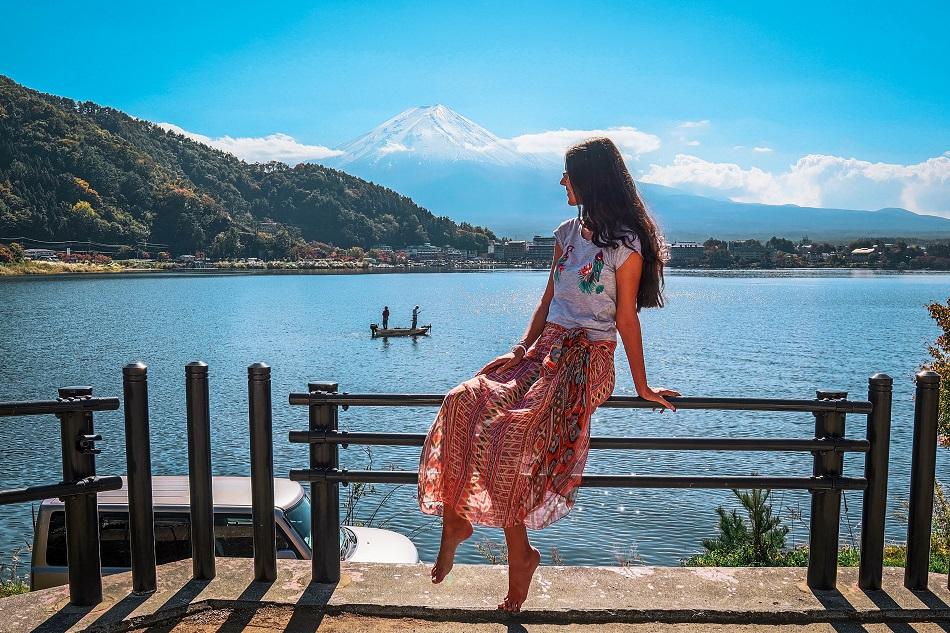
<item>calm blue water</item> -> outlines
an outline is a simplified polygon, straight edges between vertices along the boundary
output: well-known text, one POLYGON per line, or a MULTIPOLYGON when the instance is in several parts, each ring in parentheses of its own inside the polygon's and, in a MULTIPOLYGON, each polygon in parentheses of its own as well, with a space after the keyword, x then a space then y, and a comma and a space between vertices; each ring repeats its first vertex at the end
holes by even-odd
MULTIPOLYGON (((121 395, 121 366, 140 359, 149 365, 153 462, 156 474, 182 474, 187 470, 182 366, 190 360, 203 359, 211 366, 214 474, 248 475, 246 366, 261 359, 273 366, 275 462, 278 475, 307 464, 307 446, 286 443, 287 430, 306 428, 306 410, 287 405, 286 393, 304 390, 308 380, 334 380, 349 392, 435 392, 448 390, 518 339, 545 283, 545 273, 522 271, 449 274, 105 277, 0 281, 0 400, 53 398, 59 385, 92 384, 99 395, 121 395), (393 325, 406 324, 413 304, 423 306, 421 322, 434 324, 431 338, 372 340, 368 329, 385 303, 391 307, 393 325)), ((648 375, 652 384, 676 388, 687 395, 811 398, 816 388, 843 389, 864 400, 869 375, 884 370, 895 378, 890 503, 893 512, 907 496, 912 418, 912 379, 937 331, 923 305, 950 295, 950 275, 886 275, 861 272, 831 274, 799 273, 669 275, 667 308, 642 313, 648 375)), ((548 559, 552 547, 570 564, 610 564, 637 551, 645 563, 672 564, 700 548, 701 538, 716 534, 716 505, 733 505, 729 491, 584 490, 572 515, 532 537, 548 559)), ((634 435, 810 437, 815 424, 811 415, 602 410, 593 419, 594 435, 634 435)), ((810 475, 810 454, 594 451, 587 472, 810 475)), ((59 480, 59 426, 53 417, 0 419, 0 488, 59 480)), ((438 548, 438 526, 416 510, 414 487, 400 487, 379 507, 391 487, 378 486, 357 505, 357 516, 413 536, 423 558, 430 561, 438 548)), ((426 432, 435 409, 351 409, 339 415, 343 429, 426 432)), ((120 411, 96 415, 96 426, 105 438, 98 464, 100 474, 124 473, 123 419, 120 411)), ((416 468, 418 452, 410 448, 341 451, 345 468, 416 468)), ((31 539, 30 506, 0 507, 0 553, 31 539)), ((775 492, 776 507, 791 525, 790 544, 807 538, 808 494, 775 492)), ((860 495, 846 494, 844 540, 858 539, 860 495)), ((484 538, 502 539, 500 531, 481 529, 458 553, 462 561, 483 561, 473 544, 484 538)), ((635 393, 622 348, 617 348, 617 394, 635 393)), ((887 528, 890 539, 903 540, 905 527, 892 513, 887 528)), ((853 454, 845 461, 848 474, 861 475, 862 457, 853 454)), ((864 432, 864 417, 851 416, 848 429, 858 437, 864 432)), ((950 462, 941 450, 937 475, 950 479, 950 462)))

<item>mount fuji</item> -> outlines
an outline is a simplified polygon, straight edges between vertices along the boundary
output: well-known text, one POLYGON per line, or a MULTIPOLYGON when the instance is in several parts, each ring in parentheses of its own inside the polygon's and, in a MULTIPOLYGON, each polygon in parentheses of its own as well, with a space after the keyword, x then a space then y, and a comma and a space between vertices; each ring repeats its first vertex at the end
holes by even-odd
POLYGON ((336 148, 342 154, 319 162, 396 190, 440 215, 447 215, 455 219, 489 226, 505 235, 530 237, 536 233, 547 233, 562 219, 574 213, 566 204, 559 182, 563 168, 560 162, 518 152, 511 141, 500 137, 442 104, 411 108, 389 119, 365 134, 336 148))
POLYGON ((467 162, 508 167, 534 164, 498 137, 469 119, 440 104, 411 108, 384 122, 372 130, 336 149, 344 152, 337 163, 341 166, 357 164, 377 167, 392 168, 402 161, 418 164, 431 164, 439 162, 467 162))
MULTIPOLYGON (((519 152, 515 142, 500 137, 442 104, 409 108, 357 138, 336 148, 341 154, 318 162, 399 191, 438 215, 489 227, 499 234, 519 238, 548 234, 560 221, 576 212, 567 206, 565 193, 559 182, 563 166, 560 158, 519 152)), ((742 239, 750 238, 765 239, 773 235, 796 238, 806 234, 813 239, 840 240, 869 236, 950 236, 950 219, 920 215, 899 208, 869 211, 742 203, 710 198, 659 185, 638 182, 638 187, 669 240, 742 239)))

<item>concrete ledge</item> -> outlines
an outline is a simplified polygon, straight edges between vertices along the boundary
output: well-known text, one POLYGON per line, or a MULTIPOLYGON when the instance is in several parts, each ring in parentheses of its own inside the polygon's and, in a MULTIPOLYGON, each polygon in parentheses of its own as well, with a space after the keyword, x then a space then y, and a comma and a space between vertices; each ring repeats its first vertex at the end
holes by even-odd
POLYGON ((293 630, 316 630, 323 616, 356 616, 374 618, 404 618, 439 622, 565 624, 654 623, 798 625, 849 622, 866 624, 950 621, 950 597, 945 576, 931 574, 931 591, 912 592, 902 587, 903 569, 886 568, 883 591, 866 592, 857 588, 856 569, 839 570, 838 591, 811 591, 805 584, 805 568, 540 567, 524 611, 513 618, 495 609, 506 589, 506 567, 485 565, 458 565, 442 585, 430 584, 427 565, 345 564, 339 585, 311 585, 309 561, 281 561, 276 583, 252 583, 252 561, 245 559, 217 559, 218 578, 210 582, 192 581, 190 560, 159 567, 159 591, 146 597, 130 594, 130 573, 104 578, 104 602, 93 608, 69 607, 67 588, 61 587, 0 600, 0 631, 125 631, 163 623, 167 629, 183 618, 214 610, 231 610, 230 631, 250 622, 256 610, 278 609, 293 630))

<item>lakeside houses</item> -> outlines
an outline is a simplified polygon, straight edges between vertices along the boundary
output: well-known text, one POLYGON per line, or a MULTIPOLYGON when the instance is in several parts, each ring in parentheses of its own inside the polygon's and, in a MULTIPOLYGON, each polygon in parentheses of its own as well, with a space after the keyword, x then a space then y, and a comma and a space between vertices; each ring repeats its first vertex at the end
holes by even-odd
POLYGON ((670 259, 668 263, 672 266, 682 266, 686 267, 698 265, 702 260, 705 250, 701 244, 694 242, 676 242, 667 245, 667 250, 670 259))
MULTIPOLYGON (((240 256, 207 256, 202 251, 175 255, 165 250, 146 250, 144 242, 134 246, 111 245, 112 251, 41 248, 23 248, 16 242, 0 243, 0 265, 21 259, 38 263, 79 263, 108 264, 114 261, 127 268, 274 268, 278 269, 401 268, 479 269, 505 267, 545 269, 551 265, 556 245, 555 237, 536 235, 530 240, 503 239, 489 242, 484 251, 465 250, 450 246, 427 243, 397 247, 380 243, 367 249, 357 246, 346 248, 316 242, 295 245, 286 253, 248 249, 240 256)), ((678 241, 664 244, 670 268, 717 269, 762 269, 815 267, 838 268, 858 267, 897 270, 950 270, 950 240, 931 240, 909 243, 903 240, 865 239, 844 243, 815 242, 805 236, 797 242, 773 236, 764 243, 755 239, 726 241, 710 238, 704 242, 678 241)))
POLYGON ((407 258, 410 262, 436 264, 443 262, 457 262, 475 259, 477 255, 476 251, 463 250, 449 246, 434 246, 428 242, 422 245, 414 245, 406 247, 405 252, 407 258))
POLYGON ((556 240, 555 236, 543 236, 535 235, 529 244, 528 254, 530 260, 547 265, 553 260, 555 250, 556 240))
POLYGON ((50 261, 52 262, 59 261, 56 251, 50 249, 38 248, 31 248, 23 250, 25 259, 33 261, 50 261))
POLYGON ((874 254, 878 253, 877 248, 873 247, 865 247, 863 248, 856 248, 851 251, 850 256, 850 261, 858 263, 867 263, 874 254))

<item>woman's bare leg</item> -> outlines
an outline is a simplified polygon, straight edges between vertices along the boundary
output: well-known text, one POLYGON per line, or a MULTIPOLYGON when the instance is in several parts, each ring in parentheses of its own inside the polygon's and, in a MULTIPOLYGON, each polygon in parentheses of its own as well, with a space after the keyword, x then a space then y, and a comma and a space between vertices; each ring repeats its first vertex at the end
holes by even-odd
POLYGON ((443 522, 440 548, 436 561, 431 570, 432 583, 439 583, 446 577, 453 567, 455 553, 458 546, 472 535, 473 529, 471 522, 460 515, 451 507, 445 506, 443 510, 443 522))
POLYGON ((533 575, 540 563, 541 557, 540 552, 531 545, 528 539, 526 528, 523 524, 510 527, 506 527, 504 531, 508 549, 509 591, 503 602, 499 604, 497 608, 512 612, 518 612, 527 597, 533 575))

